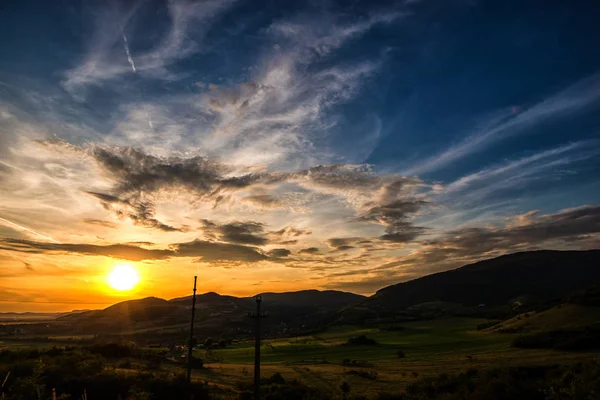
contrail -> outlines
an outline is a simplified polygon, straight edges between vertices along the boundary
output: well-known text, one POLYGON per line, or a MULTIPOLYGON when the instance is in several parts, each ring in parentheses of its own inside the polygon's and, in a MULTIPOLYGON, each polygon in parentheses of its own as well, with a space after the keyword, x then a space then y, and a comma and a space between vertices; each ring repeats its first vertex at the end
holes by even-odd
POLYGON ((136 73, 136 69, 135 64, 131 56, 128 44, 127 39, 124 33, 123 32, 122 36, 124 43, 124 47, 127 57, 128 61, 130 64, 134 73, 136 73))
POLYGON ((19 229, 33 234, 37 236, 56 243, 60 243, 59 242, 52 238, 32 230, 28 228, 8 220, 4 218, 0 217, 0 221, 5 223, 11 226, 13 226, 19 229))
POLYGON ((146 112, 147 116, 148 123, 149 127, 153 132, 154 130, 153 124, 151 120, 148 112, 146 112))
MULTIPOLYGON (((134 61, 131 55, 127 39, 124 33, 122 33, 123 43, 124 41, 124 47, 127 57, 128 61, 131 66, 133 72, 137 74, 137 72, 134 61)), ((155 131, 154 130, 153 124, 149 116, 148 111, 147 113, 146 111, 148 124, 151 131, 155 131)))

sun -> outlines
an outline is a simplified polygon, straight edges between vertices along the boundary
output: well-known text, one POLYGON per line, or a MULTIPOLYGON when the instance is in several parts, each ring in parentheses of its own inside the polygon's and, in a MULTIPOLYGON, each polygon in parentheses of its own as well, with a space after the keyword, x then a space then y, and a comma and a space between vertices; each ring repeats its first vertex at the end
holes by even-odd
POLYGON ((139 281, 139 276, 137 272, 134 268, 130 266, 125 264, 121 264, 114 267, 110 273, 107 277, 107 280, 110 286, 116 290, 121 291, 131 290, 139 281))

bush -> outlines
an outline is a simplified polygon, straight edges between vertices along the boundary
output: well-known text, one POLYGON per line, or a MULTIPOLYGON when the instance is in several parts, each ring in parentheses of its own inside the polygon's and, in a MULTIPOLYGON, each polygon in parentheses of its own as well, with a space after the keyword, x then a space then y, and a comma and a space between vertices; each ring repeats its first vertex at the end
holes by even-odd
POLYGON ((403 393, 395 394, 379 394, 377 400, 423 400, 430 399, 461 400, 465 399, 474 400, 585 400, 593 398, 600 392, 600 362, 594 361, 567 367, 563 366, 498 368, 481 372, 475 369, 471 369, 466 372, 455 375, 442 374, 435 377, 423 378, 408 385, 403 393))
POLYGON ((346 374, 359 376, 360 377, 366 379, 372 380, 376 380, 378 374, 374 371, 367 371, 351 370, 347 372, 346 373, 346 374))
POLYGON ((512 345, 519 348, 540 349, 554 349, 568 351, 579 351, 600 349, 600 324, 595 324, 580 330, 559 330, 543 332, 527 335, 520 336, 513 340, 512 345))
POLYGON ((354 346, 361 345, 377 345, 378 343, 377 341, 364 335, 360 335, 360 336, 352 338, 349 338, 345 344, 346 345, 354 346))
POLYGON ((111 359, 123 358, 132 356, 133 351, 133 347, 127 344, 113 343, 107 343, 103 344, 97 344, 89 347, 89 351, 94 354, 98 354, 106 358, 111 359))
POLYGON ((396 353, 397 357, 402 359, 406 357, 405 353, 401 350, 398 350, 396 353))
POLYGON ((270 377, 267 382, 270 384, 285 384, 286 381, 285 380, 282 375, 278 372, 277 372, 270 377))

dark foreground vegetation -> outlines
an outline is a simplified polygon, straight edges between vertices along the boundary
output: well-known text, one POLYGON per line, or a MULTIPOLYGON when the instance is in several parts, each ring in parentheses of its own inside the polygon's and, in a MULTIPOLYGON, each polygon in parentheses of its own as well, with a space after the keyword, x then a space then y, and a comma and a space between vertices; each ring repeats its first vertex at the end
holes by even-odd
POLYGON ((520 348, 541 349, 551 349, 569 351, 583 351, 600 349, 600 323, 575 330, 555 330, 520 336, 513 341, 513 346, 520 348))
POLYGON ((134 355, 126 346, 110 344, 102 348, 98 346, 91 348, 53 348, 46 351, 31 350, 21 351, 0 351, 0 376, 5 379, 3 400, 15 400, 52 399, 53 391, 58 399, 129 399, 133 400, 186 398, 192 392, 196 399, 209 399, 208 386, 203 383, 193 383, 190 387, 185 381, 182 368, 179 372, 158 371, 155 355, 149 354, 136 354, 139 369, 132 369, 132 362, 128 357, 134 355))
POLYGON ((435 377, 422 379, 408 386, 404 393, 396 395, 380 395, 378 400, 416 400, 435 399, 456 400, 460 399, 481 400, 587 400, 600 398, 600 362, 593 362, 579 363, 572 366, 526 367, 517 367, 493 369, 484 371, 478 371, 473 369, 457 375, 442 374, 435 377))
MULTIPOLYGON (((8 375, 4 385, 3 400, 51 400, 54 392, 57 399, 112 399, 135 400, 166 399, 187 399, 192 392, 195 400, 223 398, 218 387, 199 382, 188 385, 183 377, 183 368, 161 369, 152 363, 153 354, 141 352, 123 353, 121 345, 110 345, 103 348, 53 348, 45 351, 31 350, 0 352, 0 373, 3 379, 8 375), (134 368, 140 363, 147 363, 140 368, 134 368)), ((587 400, 600 398, 600 361, 587 361, 568 366, 516 367, 479 370, 472 368, 465 372, 452 375, 446 374, 421 378, 409 384, 403 391, 396 393, 379 393, 372 399, 379 400, 471 399, 494 400, 587 400)), ((262 381, 262 398, 270 400, 283 399, 289 400, 368 399, 360 395, 354 395, 352 386, 344 381, 338 386, 326 390, 310 386, 297 380, 286 380, 278 372, 262 381)), ((252 383, 248 382, 239 384, 237 393, 229 393, 227 398, 252 399, 252 383)), ((376 374, 351 369, 346 375, 356 375, 368 380, 376 379, 376 374)))

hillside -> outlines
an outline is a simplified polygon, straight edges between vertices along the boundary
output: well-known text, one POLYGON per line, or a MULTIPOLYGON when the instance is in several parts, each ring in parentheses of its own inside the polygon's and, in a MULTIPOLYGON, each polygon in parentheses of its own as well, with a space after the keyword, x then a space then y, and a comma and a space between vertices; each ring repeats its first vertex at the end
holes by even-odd
POLYGON ((300 306, 305 306, 334 307, 339 306, 341 307, 357 303, 367 298, 361 295, 352 293, 332 290, 318 291, 320 290, 304 290, 302 291, 277 293, 271 292, 266 292, 261 294, 263 301, 270 303, 283 304, 292 304, 300 306))
POLYGON ((518 304, 542 302, 546 300, 562 296, 580 289, 600 280, 600 250, 590 251, 534 251, 511 254, 467 265, 457 269, 434 274, 381 289, 377 293, 341 315, 342 320, 373 319, 389 314, 402 313, 407 320, 415 317, 415 306, 425 303, 449 304, 461 314, 470 314, 476 309, 490 309, 496 307, 512 307, 518 304))
MULTIPOLYGON (((57 320, 82 333, 135 333, 156 331, 176 333, 188 327, 192 302, 191 296, 168 300, 152 297, 121 302, 101 310, 90 311, 61 317, 57 320)), ((263 310, 269 312, 269 318, 264 320, 265 334, 290 334, 318 327, 339 309, 356 304, 366 297, 355 294, 335 291, 306 290, 308 291, 263 294, 263 310)), ((226 333, 230 335, 236 333, 243 335, 252 332, 252 320, 247 317, 247 313, 255 310, 255 302, 253 297, 240 298, 210 292, 196 296, 196 327, 204 334, 222 335, 226 333)))
POLYGON ((566 303, 556 306, 549 309, 538 312, 534 311, 520 314, 512 318, 502 322, 486 330, 491 332, 526 333, 533 333, 549 331, 569 329, 581 329, 600 322, 600 307, 586 306, 566 303))

